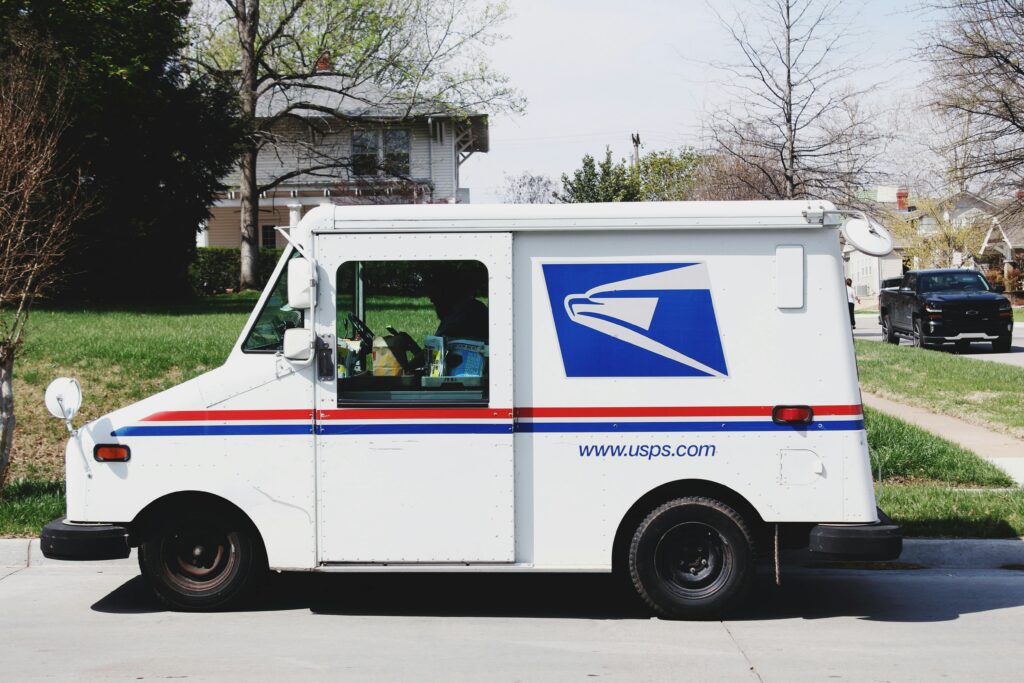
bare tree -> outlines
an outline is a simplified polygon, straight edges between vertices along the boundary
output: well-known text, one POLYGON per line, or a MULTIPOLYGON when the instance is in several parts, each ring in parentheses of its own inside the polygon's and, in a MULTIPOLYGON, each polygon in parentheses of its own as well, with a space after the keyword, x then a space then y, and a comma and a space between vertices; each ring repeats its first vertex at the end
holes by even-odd
POLYGON ((76 174, 60 165, 59 146, 61 136, 68 126, 68 108, 59 74, 48 72, 41 60, 28 56, 32 50, 44 55, 49 53, 35 44, 16 51, 0 60, 0 487, 6 477, 15 426, 13 376, 15 358, 25 334, 25 326, 33 304, 51 290, 58 276, 58 266, 69 242, 71 224, 85 212, 76 174))
POLYGON ((195 60, 209 71, 231 78, 238 84, 242 114, 250 129, 241 154, 241 287, 257 287, 258 225, 258 197, 290 179, 303 176, 336 178, 352 164, 345 145, 326 145, 322 142, 344 124, 376 117, 420 117, 520 108, 523 102, 504 76, 489 68, 484 49, 502 37, 495 30, 508 16, 505 4, 489 0, 199 0, 193 10, 195 60), (298 164, 269 178, 257 177, 258 156, 273 152, 298 164))
POLYGON ((936 107, 949 118, 949 126, 960 133, 950 141, 949 150, 960 158, 964 182, 982 182, 997 187, 1018 189, 1024 179, 1024 3, 1017 0, 934 0, 932 7, 945 12, 945 19, 935 28, 921 55, 931 61, 934 71, 931 86, 936 107))
POLYGON ((746 171, 736 179, 738 189, 770 199, 828 198, 849 201, 870 178, 885 139, 860 101, 865 92, 848 84, 855 65, 842 54, 844 36, 849 35, 849 24, 841 14, 841 0, 765 0, 751 16, 738 15, 730 20, 719 19, 741 55, 736 63, 714 64, 729 77, 724 86, 734 98, 731 105, 714 115, 710 124, 715 153, 731 158, 746 171))
POLYGON ((555 182, 548 176, 541 174, 532 174, 528 170, 516 176, 506 175, 503 191, 503 199, 506 203, 515 204, 548 204, 556 202, 555 194, 558 190, 555 182))

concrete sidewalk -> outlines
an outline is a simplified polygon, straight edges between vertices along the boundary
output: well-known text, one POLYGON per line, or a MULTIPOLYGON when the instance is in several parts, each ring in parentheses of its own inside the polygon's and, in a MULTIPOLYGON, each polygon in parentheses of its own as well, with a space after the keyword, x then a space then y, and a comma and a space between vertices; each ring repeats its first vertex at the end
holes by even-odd
POLYGON ((1009 435, 989 430, 953 417, 935 414, 921 408, 910 406, 877 396, 863 391, 862 398, 864 405, 901 419, 957 444, 971 451, 1005 471, 1020 485, 1024 486, 1024 441, 1009 435))

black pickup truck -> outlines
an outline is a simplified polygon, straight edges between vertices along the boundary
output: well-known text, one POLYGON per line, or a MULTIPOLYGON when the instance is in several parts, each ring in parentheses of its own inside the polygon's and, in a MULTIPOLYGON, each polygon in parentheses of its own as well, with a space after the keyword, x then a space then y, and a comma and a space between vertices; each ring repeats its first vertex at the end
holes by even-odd
POLYGON ((1012 307, 1009 300, 1001 294, 1002 288, 992 289, 985 278, 976 271, 961 269, 932 269, 906 272, 899 286, 882 289, 879 300, 881 325, 884 338, 887 343, 898 344, 900 336, 910 338, 917 347, 925 347, 952 343, 963 349, 973 341, 991 341, 994 352, 1010 351, 1013 325, 1012 307))

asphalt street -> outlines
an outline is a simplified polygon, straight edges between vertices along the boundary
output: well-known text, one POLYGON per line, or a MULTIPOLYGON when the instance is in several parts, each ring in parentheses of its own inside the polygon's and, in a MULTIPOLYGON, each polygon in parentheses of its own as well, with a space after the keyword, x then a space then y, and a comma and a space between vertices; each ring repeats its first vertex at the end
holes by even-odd
MULTIPOLYGON (((990 343, 975 342, 971 344, 969 349, 962 352, 955 352, 951 346, 937 352, 956 353, 974 359, 993 362, 999 362, 1024 367, 1024 324, 1015 323, 1011 351, 1007 353, 996 353, 992 351, 990 343)), ((854 338, 882 342, 882 335, 877 313, 872 314, 856 314, 857 327, 854 331, 854 338)), ((901 339, 900 344, 905 345, 911 345, 909 339, 901 339)))
POLYGON ((305 680, 408 681, 670 681, 693 680, 782 681, 805 680, 1020 680, 1019 646, 1024 615, 1024 573, 1013 570, 851 570, 787 568, 779 589, 764 571, 749 607, 725 622, 671 622, 652 618, 610 577, 599 575, 279 575, 271 577, 257 601, 245 611, 210 614, 170 613, 161 609, 130 565, 58 564, 0 570, 0 658, 3 680, 136 680, 159 679, 273 681, 305 680))

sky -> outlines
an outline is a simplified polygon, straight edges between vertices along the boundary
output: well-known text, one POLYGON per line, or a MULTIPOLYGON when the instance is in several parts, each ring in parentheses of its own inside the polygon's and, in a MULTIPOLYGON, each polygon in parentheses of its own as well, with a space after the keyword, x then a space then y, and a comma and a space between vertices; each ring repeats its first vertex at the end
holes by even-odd
MULTIPOLYGON (((492 66, 507 75, 528 101, 525 115, 495 115, 490 118, 490 153, 474 155, 461 166, 461 186, 470 188, 472 204, 501 202, 505 175, 517 175, 526 170, 556 179, 578 167, 583 154, 601 155, 608 145, 617 159, 631 153, 630 133, 639 133, 645 151, 700 145, 703 115, 722 102, 721 74, 705 66, 708 62, 734 61, 736 51, 714 14, 732 17, 737 12, 749 12, 758 0, 508 0, 514 17, 500 29, 509 38, 489 50, 492 66)), ((860 61, 872 64, 857 74, 862 83, 879 83, 874 96, 895 99, 918 82, 922 67, 910 57, 924 20, 912 10, 917 0, 844 0, 844 6, 858 6, 858 15, 851 24, 850 48, 860 61)))

